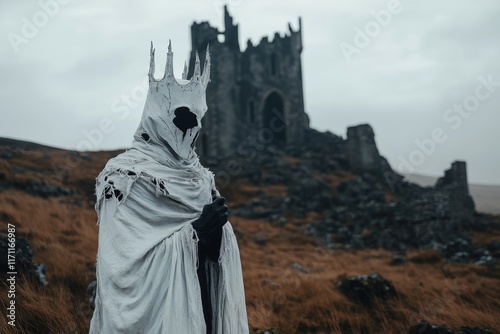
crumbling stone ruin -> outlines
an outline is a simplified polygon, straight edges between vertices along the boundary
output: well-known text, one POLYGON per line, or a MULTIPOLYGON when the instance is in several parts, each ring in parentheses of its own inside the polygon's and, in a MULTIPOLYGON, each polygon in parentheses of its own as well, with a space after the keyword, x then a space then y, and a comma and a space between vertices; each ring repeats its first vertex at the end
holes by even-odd
MULTIPOLYGON (((236 175, 242 177, 259 186, 282 184, 287 185, 286 197, 262 195, 233 209, 232 214, 252 219, 269 219, 272 223, 286 224, 288 216, 302 218, 313 212, 321 217, 303 228, 306 233, 314 236, 328 247, 352 249, 383 248, 402 253, 409 249, 436 249, 449 260, 459 262, 472 262, 489 265, 495 261, 487 249, 475 249, 467 231, 473 228, 481 216, 475 212, 473 201, 468 192, 465 162, 456 161, 434 187, 422 187, 404 180, 403 176, 392 170, 386 159, 379 154, 375 141, 375 134, 368 124, 349 127, 346 139, 327 132, 323 134, 313 129, 306 130, 306 142, 302 145, 282 149, 270 147, 263 149, 248 165, 242 157, 241 172, 236 175), (344 175, 348 172, 346 179, 333 187, 330 181, 333 175, 344 175)), ((223 159, 211 168, 216 172, 216 179, 220 170, 227 172, 223 159)), ((238 156, 231 158, 238 162, 238 156)))
MULTIPOLYGON (((368 173, 375 176, 382 177, 384 183, 390 187, 392 191, 404 197, 415 197, 416 193, 420 193, 416 187, 403 182, 403 177, 394 172, 385 158, 380 155, 375 142, 375 136, 373 130, 369 124, 362 124, 360 125, 347 128, 347 136, 345 149, 350 169, 353 173, 358 174, 368 173)), ((469 193, 467 178, 466 162, 462 161, 454 161, 450 169, 445 171, 445 175, 438 180, 434 188, 425 192, 425 196, 430 202, 435 202, 436 206, 445 215, 449 218, 450 222, 447 226, 450 229, 459 229, 463 223, 469 223, 473 220, 473 216, 475 212, 475 206, 472 198, 469 193)))
POLYGON ((380 168, 379 164, 380 160, 380 156, 374 139, 374 134, 372 128, 367 124, 350 127, 347 130, 347 152, 351 170, 356 173, 369 172, 378 172, 380 168))
POLYGON ((450 211, 450 213, 453 223, 468 222, 472 221, 475 210, 474 202, 469 193, 467 178, 466 162, 462 161, 456 161, 452 163, 451 168, 445 171, 445 175, 443 177, 439 178, 435 186, 436 191, 440 191, 446 194, 450 211))
POLYGON ((207 22, 195 23, 191 26, 192 42, 192 49, 189 66, 188 77, 193 74, 196 49, 200 52, 201 64, 204 64, 205 51, 209 43, 212 57, 211 82, 207 90, 207 99, 208 111, 202 122, 203 129, 197 143, 197 152, 203 158, 218 157, 225 157, 238 152, 244 152, 251 144, 251 138, 258 138, 261 143, 282 146, 301 144, 304 140, 304 134, 309 125, 309 119, 304 110, 301 57, 302 49, 302 28, 300 18, 298 30, 293 30, 289 24, 289 31, 282 36, 277 32, 272 40, 264 36, 258 44, 254 46, 249 39, 245 51, 241 51, 239 43, 239 29, 225 6, 224 11, 224 32, 212 26, 207 22))
POLYGON ((362 124, 361 125, 348 127, 347 132, 346 148, 347 158, 352 172, 359 174, 367 172, 379 175, 383 175, 387 172, 392 172, 392 170, 386 159, 380 155, 375 142, 375 136, 373 130, 369 124, 362 124))

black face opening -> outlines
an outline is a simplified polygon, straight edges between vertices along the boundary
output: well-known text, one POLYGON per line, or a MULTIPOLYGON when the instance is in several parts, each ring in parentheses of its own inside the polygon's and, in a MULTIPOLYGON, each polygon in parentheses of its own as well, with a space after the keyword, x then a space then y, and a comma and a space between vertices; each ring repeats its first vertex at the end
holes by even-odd
POLYGON ((175 113, 175 117, 173 120, 174 125, 178 128, 183 132, 183 138, 185 137, 187 130, 192 128, 198 125, 197 119, 195 114, 187 107, 180 107, 175 110, 174 115, 175 113))
POLYGON ((141 136, 142 139, 147 142, 150 140, 150 136, 146 133, 142 133, 141 136))

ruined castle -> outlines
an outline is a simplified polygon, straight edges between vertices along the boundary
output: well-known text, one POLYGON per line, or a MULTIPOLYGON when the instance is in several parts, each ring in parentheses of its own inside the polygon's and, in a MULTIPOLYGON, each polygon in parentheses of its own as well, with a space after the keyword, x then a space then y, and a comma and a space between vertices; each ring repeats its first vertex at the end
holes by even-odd
POLYGON ((295 32, 289 24, 289 31, 281 37, 277 32, 271 42, 267 37, 262 38, 258 45, 253 45, 249 39, 245 51, 240 51, 238 25, 233 23, 233 19, 225 6, 224 11, 224 32, 212 26, 207 22, 195 23, 191 26, 192 46, 188 74, 188 78, 193 75, 196 49, 200 52, 201 64, 204 63, 206 48, 209 43, 211 54, 211 82, 208 86, 207 93, 208 111, 202 121, 203 129, 197 142, 197 153, 204 158, 223 158, 243 150, 256 135, 261 143, 285 146, 303 143, 305 132, 309 125, 309 120, 304 108, 301 61, 302 44, 301 23, 299 18, 299 28, 295 32))
MULTIPOLYGON (((417 189, 403 181, 404 177, 393 171, 387 160, 380 155, 376 145, 374 132, 370 125, 365 124, 349 127, 345 139, 332 134, 318 137, 313 129, 309 129, 309 119, 304 109, 301 57, 302 49, 302 26, 300 18, 298 30, 294 31, 290 25, 287 33, 282 36, 277 32, 272 40, 264 36, 256 46, 248 39, 245 51, 240 50, 238 25, 234 23, 226 7, 224 7, 224 32, 212 26, 207 22, 195 23, 191 26, 192 44, 188 73, 188 77, 193 76, 196 50, 200 53, 201 65, 205 62, 207 45, 210 45, 211 57, 211 81, 207 89, 207 99, 208 111, 202 121, 202 130, 197 142, 197 152, 202 158, 222 161, 225 157, 245 155, 249 147, 257 141, 265 145, 275 145, 285 148, 307 146, 310 141, 321 141, 330 135, 333 141, 323 143, 331 148, 335 158, 346 162, 352 172, 360 175, 367 173, 376 176, 397 194, 415 196, 417 189)), ((470 221, 475 212, 474 203, 469 193, 468 188, 465 162, 456 161, 430 192, 423 192, 423 204, 433 203, 430 217, 443 207, 446 215, 454 222, 470 221)))
POLYGON ((466 162, 462 161, 454 161, 449 169, 445 171, 444 176, 438 179, 432 190, 421 192, 414 187, 409 187, 402 176, 393 171, 386 159, 380 155, 376 145, 374 132, 370 125, 366 124, 362 124, 347 128, 347 137, 345 143, 345 150, 348 163, 352 172, 358 174, 369 173, 377 176, 383 180, 391 189, 394 192, 400 196, 405 196, 417 198, 419 193, 427 204, 433 204, 428 206, 432 207, 430 216, 436 216, 443 215, 450 218, 449 228, 457 228, 464 222, 471 222, 475 212, 475 204, 469 192, 466 162))

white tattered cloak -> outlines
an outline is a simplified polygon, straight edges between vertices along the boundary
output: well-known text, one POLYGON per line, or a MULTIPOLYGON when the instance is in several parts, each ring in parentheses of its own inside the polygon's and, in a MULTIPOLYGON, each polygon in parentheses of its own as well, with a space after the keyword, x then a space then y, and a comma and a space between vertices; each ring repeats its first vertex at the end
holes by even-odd
MULTIPOLYGON (((199 164, 198 159, 184 166, 166 165, 153 159, 154 152, 145 144, 134 142, 136 147, 110 160, 97 179, 96 192, 98 199, 96 206, 99 225, 99 246, 97 258, 97 288, 94 313, 90 326, 90 333, 144 333, 205 334, 206 328, 203 313, 200 288, 196 271, 198 263, 197 247, 198 239, 191 223, 198 218, 204 205, 212 201, 212 190, 218 193, 215 188, 213 174, 199 164)), ((213 333, 222 334, 249 333, 240 258, 236 239, 229 221, 223 228, 223 235, 218 262, 206 261, 213 308, 213 333)))

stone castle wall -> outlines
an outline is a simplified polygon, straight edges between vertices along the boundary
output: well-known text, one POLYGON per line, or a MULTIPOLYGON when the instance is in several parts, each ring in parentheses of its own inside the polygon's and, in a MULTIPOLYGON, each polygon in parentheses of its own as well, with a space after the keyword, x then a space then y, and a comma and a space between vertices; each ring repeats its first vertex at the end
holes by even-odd
POLYGON ((283 37, 276 33, 272 42, 265 36, 255 47, 249 40, 245 51, 240 50, 238 38, 238 25, 233 23, 233 19, 225 7, 224 26, 223 32, 209 25, 208 22, 194 23, 191 28, 192 38, 192 49, 188 74, 188 78, 193 74, 195 49, 199 51, 202 64, 205 58, 205 51, 208 43, 212 54, 211 81, 207 90, 207 104, 209 109, 202 122, 203 129, 197 144, 197 153, 204 158, 222 158, 236 153, 244 147, 250 137, 256 138, 263 144, 273 144, 283 146, 301 144, 304 140, 305 132, 308 128, 309 120, 304 108, 301 59, 302 46, 301 23, 295 32, 289 25, 289 31, 283 37))
POLYGON ((454 161, 451 166, 450 169, 446 170, 444 176, 438 179, 435 186, 435 190, 445 194, 449 208, 452 221, 457 223, 468 222, 472 221, 475 210, 474 201, 470 195, 468 186, 466 162, 462 161, 454 161))

